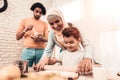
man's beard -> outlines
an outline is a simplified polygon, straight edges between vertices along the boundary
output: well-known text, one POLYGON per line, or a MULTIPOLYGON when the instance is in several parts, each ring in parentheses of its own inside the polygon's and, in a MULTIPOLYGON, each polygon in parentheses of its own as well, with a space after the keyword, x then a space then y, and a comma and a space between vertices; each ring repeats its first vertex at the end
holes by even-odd
POLYGON ((34 16, 34 18, 38 20, 40 17, 41 16, 34 16))

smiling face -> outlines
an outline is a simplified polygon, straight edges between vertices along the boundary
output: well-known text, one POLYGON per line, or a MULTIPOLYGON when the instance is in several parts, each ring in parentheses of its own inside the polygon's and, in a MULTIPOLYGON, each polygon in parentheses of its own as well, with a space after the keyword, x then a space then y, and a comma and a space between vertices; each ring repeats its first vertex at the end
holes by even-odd
POLYGON ((62 20, 59 16, 55 15, 49 15, 47 18, 49 24, 53 30, 60 31, 63 29, 63 24, 62 20))
POLYGON ((68 51, 73 52, 77 50, 78 50, 79 46, 79 42, 81 41, 75 39, 73 36, 67 37, 64 36, 64 40, 65 46, 66 47, 68 51))
POLYGON ((81 35, 79 31, 76 27, 70 26, 72 27, 69 27, 65 28, 62 32, 64 40, 64 43, 66 44, 64 44, 67 50, 71 52, 73 52, 77 50, 78 50, 79 46, 79 43, 81 43, 82 39, 81 35))

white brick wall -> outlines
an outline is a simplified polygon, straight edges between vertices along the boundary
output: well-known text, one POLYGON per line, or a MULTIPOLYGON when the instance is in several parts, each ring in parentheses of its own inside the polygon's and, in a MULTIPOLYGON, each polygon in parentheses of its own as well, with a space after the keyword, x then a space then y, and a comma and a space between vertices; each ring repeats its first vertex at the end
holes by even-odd
MULTIPOLYGON (((41 2, 43 1, 43 4, 47 7, 45 3, 48 3, 43 0, 6 0, 8 1, 8 6, 7 10, 1 13, 0 14, 0 67, 4 65, 14 63, 12 62, 18 59, 20 59, 22 46, 22 40, 18 41, 16 39, 15 34, 16 36, 16 31, 21 20, 22 19, 26 17, 28 17, 32 16, 32 11, 30 11, 30 8, 33 3, 37 1, 41 2)), ((47 0, 49 1, 51 0, 47 0)))

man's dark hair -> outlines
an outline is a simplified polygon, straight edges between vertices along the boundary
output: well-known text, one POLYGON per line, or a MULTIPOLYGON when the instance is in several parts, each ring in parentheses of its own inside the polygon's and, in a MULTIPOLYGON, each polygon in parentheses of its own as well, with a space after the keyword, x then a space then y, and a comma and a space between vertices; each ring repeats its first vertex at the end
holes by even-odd
POLYGON ((31 9, 33 12, 36 7, 43 9, 42 10, 42 14, 45 15, 46 13, 46 9, 42 3, 37 2, 33 4, 30 9, 31 9))

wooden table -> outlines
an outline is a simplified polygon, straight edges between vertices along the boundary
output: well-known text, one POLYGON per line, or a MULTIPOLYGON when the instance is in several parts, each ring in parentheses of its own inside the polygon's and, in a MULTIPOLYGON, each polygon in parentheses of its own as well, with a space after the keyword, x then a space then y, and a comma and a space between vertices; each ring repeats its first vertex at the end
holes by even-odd
MULTIPOLYGON (((75 80, 93 80, 93 73, 83 74, 83 75, 79 75, 78 79, 75 80)), ((120 76, 118 76, 116 75, 117 73, 115 73, 111 71, 108 71, 108 80, 120 80, 120 76)), ((35 72, 32 68, 29 68, 29 72, 35 72)), ((46 67, 47 70, 49 70, 51 68, 48 66, 48 68, 46 67)), ((26 78, 21 78, 21 80, 26 80, 26 78)), ((101 66, 96 66, 96 67, 101 67, 101 66)), ((59 68, 56 68, 57 70, 59 70, 59 68)), ((56 69, 52 66, 52 70, 53 68, 56 69)), ((36 72, 36 73, 40 73, 40 72, 36 72)), ((75 70, 74 68, 73 70, 75 70)), ((71 72, 72 70, 70 70, 71 72)), ((61 67, 60 67, 61 70, 61 67)), ((55 66, 56 67, 56 66, 55 66)), ((65 69, 65 68, 64 68, 65 69)), ((68 70, 69 70, 69 69, 68 70)), ((41 71, 42 72, 42 71, 41 71)))

